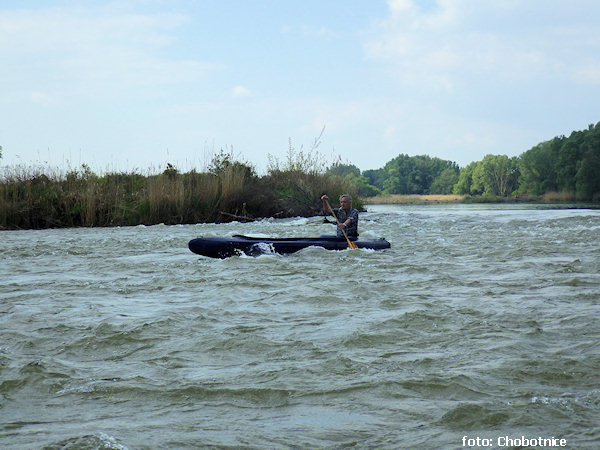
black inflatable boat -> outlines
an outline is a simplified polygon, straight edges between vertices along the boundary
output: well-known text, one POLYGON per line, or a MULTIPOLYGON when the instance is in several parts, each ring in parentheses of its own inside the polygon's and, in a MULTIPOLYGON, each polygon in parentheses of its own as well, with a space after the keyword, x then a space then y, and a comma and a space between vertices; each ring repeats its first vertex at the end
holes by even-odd
MULTIPOLYGON (((251 237, 240 235, 235 235, 231 237, 209 237, 192 239, 187 246, 193 253, 214 258, 223 258, 243 254, 254 256, 267 253, 276 253, 283 254, 292 253, 310 246, 316 246, 331 250, 344 250, 348 248, 348 243, 344 238, 330 237, 300 238, 269 238, 251 237)), ((377 250, 390 248, 391 244, 385 239, 359 239, 351 240, 359 248, 372 249, 377 250)))

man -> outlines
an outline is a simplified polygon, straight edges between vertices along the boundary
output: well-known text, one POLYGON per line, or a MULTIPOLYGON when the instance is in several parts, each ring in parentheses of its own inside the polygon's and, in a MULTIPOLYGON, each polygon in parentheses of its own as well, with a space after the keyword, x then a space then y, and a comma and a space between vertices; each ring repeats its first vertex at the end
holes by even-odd
POLYGON ((343 231, 350 238, 354 238, 358 237, 358 211, 352 207, 352 200, 351 196, 347 194, 342 194, 339 199, 340 203, 340 208, 336 208, 332 211, 328 203, 328 196, 324 194, 321 198, 323 205, 323 210, 327 215, 332 213, 337 217, 339 224, 338 223, 337 237, 344 237, 343 231))

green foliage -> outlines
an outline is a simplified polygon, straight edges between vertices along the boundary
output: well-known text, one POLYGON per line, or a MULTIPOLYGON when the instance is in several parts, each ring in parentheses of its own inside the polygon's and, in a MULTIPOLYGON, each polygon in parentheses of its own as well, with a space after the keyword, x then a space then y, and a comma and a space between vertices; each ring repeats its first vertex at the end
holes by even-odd
POLYGON ((583 200, 600 200, 600 123, 598 123, 594 129, 590 128, 581 145, 581 159, 577 165, 577 171, 575 177, 575 181, 577 198, 583 200))
POLYGON ((222 173, 225 169, 231 165, 232 156, 230 153, 226 153, 222 148, 218 154, 214 155, 208 167, 208 172, 214 175, 218 175, 222 173))
POLYGON ((454 185, 457 184, 459 177, 459 171, 458 167, 454 168, 455 167, 445 169, 437 176, 431 185, 430 190, 430 194, 452 194, 454 185))
MULTIPOLYGON (((365 171, 364 174, 370 184, 380 189, 386 194, 427 194, 432 193, 431 187, 436 179, 447 169, 458 171, 458 167, 456 163, 436 158, 432 158, 426 155, 412 156, 402 154, 387 163, 382 169, 365 171)), ((440 189, 442 185, 438 184, 435 189, 440 189)), ((444 176, 448 177, 449 173, 444 176)))
POLYGON ((600 122, 595 125, 589 125, 587 130, 573 132, 569 137, 561 136, 535 146, 522 154, 518 161, 520 175, 518 192, 536 195, 553 192, 573 193, 576 198, 581 201, 596 200, 600 197, 600 122))
POLYGON ((350 175, 357 177, 361 177, 361 171, 357 166, 350 164, 335 163, 327 169, 327 173, 331 175, 339 176, 343 178, 350 175))
POLYGON ((317 151, 324 128, 308 149, 296 149, 290 140, 285 160, 281 160, 269 154, 268 159, 267 175, 259 180, 258 185, 263 187, 261 191, 264 195, 263 208, 270 207, 266 215, 278 217, 287 217, 295 215, 315 215, 321 212, 321 203, 319 199, 322 194, 327 193, 332 199, 344 193, 350 193, 355 199, 354 206, 358 208, 362 207, 356 188, 346 177, 335 175, 327 167, 324 156, 317 151), (270 197, 265 193, 271 193, 270 197))
POLYGON ((357 193, 360 197, 372 197, 380 194, 381 190, 370 184, 368 179, 363 174, 362 176, 360 170, 356 165, 336 163, 327 169, 326 175, 342 178, 341 179, 350 186, 350 190, 357 193))
POLYGON ((360 197, 371 197, 376 196, 381 194, 381 190, 374 186, 368 183, 368 179, 364 176, 356 176, 353 172, 344 177, 344 181, 348 183, 352 191, 356 192, 360 197))
POLYGON ((510 158, 505 155, 487 155, 478 165, 478 169, 474 175, 474 182, 483 187, 483 194, 486 195, 505 197, 511 194, 518 187, 517 182, 519 173, 516 158, 510 158))
POLYGON ((553 198, 576 199, 582 201, 597 201, 600 197, 600 122, 595 125, 590 125, 587 130, 573 132, 569 137, 561 136, 536 145, 516 158, 510 158, 504 155, 488 155, 481 161, 472 163, 461 169, 458 180, 453 189, 454 193, 460 195, 481 195, 493 197, 505 197, 513 194, 535 196, 545 195, 553 198), (557 192, 562 194, 557 196, 557 192))
POLYGON ((517 158, 510 158, 505 155, 486 155, 482 161, 472 163, 461 170, 457 182, 453 188, 453 193, 459 195, 483 195, 489 197, 506 197, 518 188, 518 181, 519 171, 517 158))
MULTIPOLYGON (((448 194, 482 196, 490 199, 522 194, 537 196, 554 192, 565 193, 558 198, 575 198, 582 201, 600 199, 600 123, 589 126, 587 130, 573 132, 569 137, 561 136, 539 144, 517 157, 510 158, 505 155, 486 155, 483 160, 471 163, 460 170, 455 163, 424 155, 411 157, 402 154, 391 160, 381 169, 364 171, 361 175, 367 179, 367 185, 371 185, 381 190, 383 194, 448 194)), ((343 166, 338 169, 342 171, 350 169, 343 166)))
POLYGON ((170 163, 167 163, 167 165, 165 171, 164 170, 163 175, 165 175, 171 179, 176 177, 179 173, 178 169, 170 163))
POLYGON ((545 142, 539 144, 528 151, 522 154, 518 162, 520 172, 520 176, 519 180, 520 184, 519 191, 528 193, 534 195, 540 195, 547 191, 557 191, 557 176, 555 168, 555 160, 557 156, 556 147, 552 142, 545 142))
POLYGON ((460 170, 459 176, 457 181, 453 187, 453 194, 458 195, 470 195, 473 177, 473 173, 478 164, 477 162, 473 162, 468 165, 460 170))
POLYGON ((214 155, 208 167, 208 172, 216 176, 220 176, 232 167, 235 172, 243 172, 249 178, 257 176, 254 167, 247 163, 236 160, 232 150, 228 153, 222 149, 215 155, 214 155))
POLYGON ((315 140, 310 149, 306 151, 301 147, 297 150, 292 144, 291 138, 289 141, 289 145, 285 160, 283 161, 268 153, 268 164, 267 171, 268 175, 275 175, 287 173, 301 173, 313 175, 322 175, 325 171, 326 165, 323 156, 317 150, 320 143, 320 137, 315 140))

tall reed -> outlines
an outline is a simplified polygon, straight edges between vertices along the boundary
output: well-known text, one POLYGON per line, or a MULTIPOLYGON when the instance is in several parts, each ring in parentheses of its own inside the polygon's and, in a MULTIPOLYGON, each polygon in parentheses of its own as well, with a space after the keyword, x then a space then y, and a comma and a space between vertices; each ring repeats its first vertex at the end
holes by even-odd
POLYGON ((296 166, 279 168, 259 178, 249 165, 237 162, 228 162, 212 172, 195 172, 179 173, 172 165, 161 174, 143 175, 137 172, 96 175, 85 165, 79 170, 65 172, 16 167, 0 176, 0 229, 29 229, 34 228, 110 226, 165 223, 170 224, 246 220, 255 218, 303 216, 319 214, 321 206, 319 198, 324 192, 333 197, 350 190, 344 179, 296 166))

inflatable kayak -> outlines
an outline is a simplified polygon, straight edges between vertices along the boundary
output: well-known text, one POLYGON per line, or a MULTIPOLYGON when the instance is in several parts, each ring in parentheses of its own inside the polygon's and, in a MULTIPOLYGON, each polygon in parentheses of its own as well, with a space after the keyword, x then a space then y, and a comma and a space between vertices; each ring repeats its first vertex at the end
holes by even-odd
MULTIPOLYGON (((311 246, 316 246, 331 250, 344 250, 348 248, 348 243, 344 238, 330 237, 300 238, 267 238, 249 237, 241 235, 235 235, 231 237, 209 237, 192 239, 187 246, 194 253, 205 256, 217 258, 224 258, 244 253, 248 255, 255 256, 262 254, 275 253, 283 254, 292 253, 311 246)), ((378 239, 361 239, 351 240, 360 248, 377 250, 390 248, 391 244, 387 240, 380 238, 378 239)))

